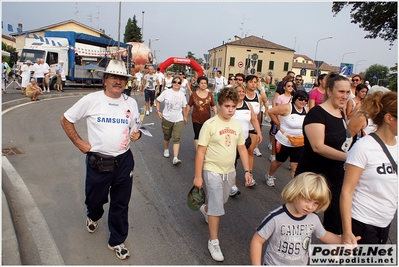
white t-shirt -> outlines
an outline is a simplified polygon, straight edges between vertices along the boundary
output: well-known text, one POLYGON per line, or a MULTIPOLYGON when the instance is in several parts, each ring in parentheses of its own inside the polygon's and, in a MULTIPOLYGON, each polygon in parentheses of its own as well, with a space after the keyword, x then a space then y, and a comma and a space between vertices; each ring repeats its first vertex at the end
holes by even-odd
POLYGON ((145 89, 148 90, 155 90, 155 86, 157 85, 156 81, 157 77, 155 74, 151 75, 150 74, 146 74, 143 79, 146 81, 145 85, 145 89))
POLYGON ((43 65, 38 65, 40 64, 35 63, 33 66, 34 75, 32 75, 36 78, 43 78, 44 76, 43 65))
POLYGON ((227 85, 227 81, 223 76, 219 77, 221 78, 215 77, 215 91, 216 93, 220 91, 222 89, 227 85))
POLYGON ((186 107, 187 103, 187 100, 184 94, 180 91, 176 91, 172 89, 173 90, 164 90, 161 94, 157 99, 157 101, 161 102, 165 102, 164 104, 164 108, 162 114, 165 119, 170 122, 176 122, 183 121, 183 119, 182 108, 186 107))
POLYGON ((70 123, 75 123, 80 119, 86 117, 88 136, 88 140, 91 146, 90 152, 99 152, 106 155, 117 156, 127 151, 130 147, 130 136, 131 130, 135 129, 140 119, 137 103, 134 99, 129 97, 125 99, 123 96, 117 99, 106 96, 103 90, 88 94, 82 98, 63 114, 70 123))
POLYGON ((157 72, 156 74, 159 81, 159 84, 162 85, 163 83, 164 78, 164 74, 161 72, 157 72))
POLYGON ((180 91, 185 95, 186 95, 186 93, 188 81, 189 80, 185 79, 182 81, 182 83, 180 87, 180 91))
MULTIPOLYGON (((173 77, 170 77, 168 80, 167 76, 164 80, 165 82, 165 87, 167 87, 169 90, 172 86, 172 83, 173 77)), ((165 89, 167 88, 163 88, 165 89)))
MULTIPOLYGON (((389 160, 378 143, 372 136, 367 135, 357 141, 347 154, 346 164, 350 164, 358 167, 364 169, 355 188, 352 200, 352 218, 369 225, 380 227, 386 227, 392 221, 398 205, 398 177, 395 173, 389 160)), ((398 150, 397 145, 391 146, 386 146, 396 163, 399 161, 397 155, 398 150)))
POLYGON ((43 74, 46 75, 49 73, 50 68, 48 64, 46 63, 43 64, 39 66, 41 66, 43 70, 43 74))

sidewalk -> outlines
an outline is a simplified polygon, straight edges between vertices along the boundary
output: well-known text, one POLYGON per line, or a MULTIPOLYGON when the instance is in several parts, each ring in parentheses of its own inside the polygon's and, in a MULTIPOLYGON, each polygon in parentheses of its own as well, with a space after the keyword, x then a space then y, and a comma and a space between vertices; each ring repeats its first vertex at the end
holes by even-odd
MULTIPOLYGON (((2 261, 1 265, 22 265, 21 258, 18 241, 14 226, 13 221, 7 199, 2 189, 2 261)), ((6 94, 2 93, 2 111, 24 103, 27 103, 31 101, 29 97, 21 94, 19 89, 9 89, 6 94)), ((79 95, 85 95, 91 92, 97 91, 94 89, 90 90, 86 89, 82 90, 78 89, 67 89, 62 92, 52 91, 49 93, 45 93, 39 96, 40 99, 45 99, 49 98, 70 96, 79 95)))

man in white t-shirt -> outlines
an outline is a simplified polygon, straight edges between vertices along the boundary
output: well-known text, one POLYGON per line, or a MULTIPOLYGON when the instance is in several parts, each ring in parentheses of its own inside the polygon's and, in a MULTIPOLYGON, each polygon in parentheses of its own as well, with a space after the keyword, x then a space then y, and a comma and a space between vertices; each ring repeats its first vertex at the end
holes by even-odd
POLYGON ((156 87, 159 87, 159 81, 156 76, 154 68, 151 66, 147 69, 149 70, 148 74, 147 74, 143 77, 141 89, 141 94, 144 94, 145 98, 146 113, 147 117, 151 111, 152 113, 152 107, 154 104, 155 95, 155 91, 156 87))
POLYGON ((136 85, 139 87, 137 88, 141 88, 141 84, 143 76, 142 72, 140 71, 139 71, 135 74, 136 80, 136 85))
POLYGON ((108 248, 114 251, 119 259, 123 260, 130 256, 130 252, 124 243, 129 233, 128 213, 133 183, 134 158, 130 146, 130 142, 136 142, 141 136, 141 132, 137 129, 140 119, 137 102, 131 97, 124 98, 122 94, 128 80, 133 77, 127 73, 124 61, 111 60, 105 71, 101 69, 94 72, 103 77, 104 90, 94 92, 83 97, 63 114, 61 118, 61 124, 64 130, 73 143, 82 153, 86 154, 85 202, 87 211, 86 228, 89 233, 95 232, 98 227, 102 227, 107 223, 98 224, 104 213, 103 205, 107 203, 109 198, 108 225, 109 234, 108 248), (87 126, 87 140, 82 140, 75 128, 75 124, 82 118, 86 118, 87 126))
POLYGON ((41 58, 37 58, 39 59, 36 59, 36 63, 33 66, 34 75, 33 76, 36 80, 39 83, 37 84, 43 88, 44 88, 43 83, 44 73, 41 58))
POLYGON ((43 60, 45 59, 41 59, 41 64, 40 66, 42 67, 44 76, 43 83, 43 90, 45 93, 47 89, 47 93, 50 93, 49 78, 50 68, 48 64, 43 60))
POLYGON ((222 76, 222 71, 218 70, 215 78, 215 82, 212 87, 212 92, 217 93, 227 85, 228 83, 226 78, 222 76))

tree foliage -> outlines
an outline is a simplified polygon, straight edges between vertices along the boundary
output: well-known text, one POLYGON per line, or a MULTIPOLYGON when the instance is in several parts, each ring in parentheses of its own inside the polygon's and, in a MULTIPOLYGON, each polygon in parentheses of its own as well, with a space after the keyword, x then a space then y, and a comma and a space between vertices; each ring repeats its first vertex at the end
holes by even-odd
POLYGON ((364 80, 368 80, 369 81, 371 85, 377 85, 388 86, 388 83, 389 67, 378 64, 372 64, 365 72, 364 80), (373 78, 374 75, 378 76, 376 77, 378 78, 373 78))
MULTIPOLYGON (((12 53, 10 52, 15 52, 16 50, 17 49, 12 46, 8 45, 4 42, 2 42, 2 51, 6 51, 12 53)), ((14 63, 15 62, 11 62, 10 57, 6 56, 2 56, 2 60, 5 60, 11 67, 14 63)))
MULTIPOLYGON (((193 71, 192 68, 188 69, 183 65, 179 65, 175 64, 177 65, 172 65, 165 70, 170 71, 174 73, 182 72, 187 74, 185 75, 191 75, 193 71)), ((197 63, 201 65, 204 61, 202 58, 197 59, 195 56, 195 54, 190 51, 188 51, 186 58, 190 58, 195 60, 197 63)))
POLYGON ((130 42, 137 42, 141 43, 143 42, 142 38, 141 29, 139 26, 138 28, 136 16, 135 14, 133 17, 133 19, 129 18, 126 25, 125 30, 124 37, 124 41, 125 43, 130 42))
POLYGON ((389 89, 397 92, 397 78, 398 80, 397 73, 397 64, 396 62, 395 66, 390 68, 391 73, 388 76, 389 81, 390 81, 389 85, 389 89))
POLYGON ((366 31, 369 32, 364 38, 374 39, 378 37, 390 42, 390 46, 393 46, 393 42, 397 39, 397 1, 387 2, 376 2, 333 2, 332 11, 335 17, 344 7, 351 5, 352 7, 350 13, 351 23, 357 24, 366 31))

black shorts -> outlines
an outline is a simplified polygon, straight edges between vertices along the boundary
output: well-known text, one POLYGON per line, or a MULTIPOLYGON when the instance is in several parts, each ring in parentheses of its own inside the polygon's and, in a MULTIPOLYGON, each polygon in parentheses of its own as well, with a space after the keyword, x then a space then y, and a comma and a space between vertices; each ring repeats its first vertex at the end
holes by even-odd
MULTIPOLYGON (((282 144, 279 152, 276 151, 276 160, 279 162, 285 162, 290 156, 290 162, 297 163, 298 163, 304 150, 304 146, 300 147, 288 147, 283 145, 282 144)), ((277 139, 276 142, 278 142, 277 139)))
POLYGON ((203 125, 204 124, 195 123, 193 122, 194 138, 194 140, 198 140, 200 131, 203 125))
POLYGON ((356 242, 359 244, 386 244, 388 237, 390 226, 391 224, 384 228, 379 227, 366 224, 352 218, 352 233, 356 236, 361 236, 361 239, 356 242))
MULTIPOLYGON (((252 141, 250 137, 249 135, 248 137, 245 141, 245 146, 247 150, 251 145, 252 143, 252 141)), ((239 153, 238 152, 237 150, 236 152, 235 167, 237 166, 237 161, 240 157, 239 153)))

